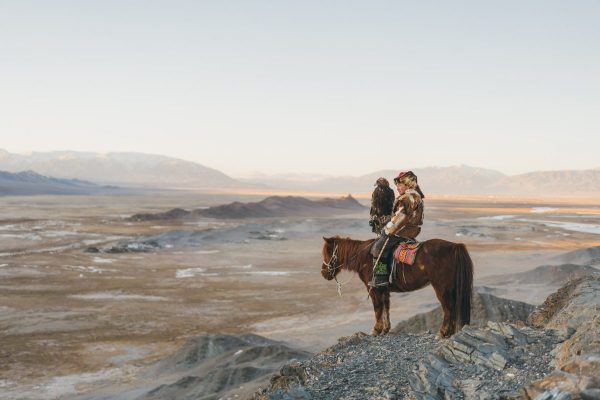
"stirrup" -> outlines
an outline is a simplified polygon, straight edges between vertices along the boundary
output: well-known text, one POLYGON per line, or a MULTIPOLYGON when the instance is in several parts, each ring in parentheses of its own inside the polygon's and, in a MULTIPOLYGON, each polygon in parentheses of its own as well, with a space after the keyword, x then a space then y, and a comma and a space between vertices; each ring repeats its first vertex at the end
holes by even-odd
POLYGON ((387 282, 375 283, 371 282, 369 283, 369 287, 374 288, 385 288, 389 286, 390 285, 389 282, 385 281, 387 282))
POLYGON ((369 287, 376 288, 382 288, 387 287, 390 285, 389 278, 388 276, 378 275, 374 275, 372 280, 368 283, 369 287), (377 279, 378 276, 380 276, 382 280, 377 279), (385 280, 382 279, 385 277, 385 280))

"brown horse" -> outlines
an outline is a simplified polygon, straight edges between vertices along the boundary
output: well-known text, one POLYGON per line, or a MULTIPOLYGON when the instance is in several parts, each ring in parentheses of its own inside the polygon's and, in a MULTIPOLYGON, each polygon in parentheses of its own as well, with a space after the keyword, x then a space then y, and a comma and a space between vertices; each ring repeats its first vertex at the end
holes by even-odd
POLYGON ((389 308, 390 304, 390 291, 399 292, 413 291, 431 284, 442 307, 445 316, 438 334, 443 337, 448 337, 470 322, 470 315, 473 273, 472 261, 464 244, 459 244, 439 239, 433 239, 422 242, 413 265, 398 264, 398 271, 394 281, 388 288, 369 288, 373 273, 373 258, 369 251, 374 239, 363 241, 337 237, 324 238, 322 276, 328 280, 336 279, 337 274, 343 269, 357 273, 369 292, 375 312, 375 323, 372 335, 385 334, 390 330, 389 308))

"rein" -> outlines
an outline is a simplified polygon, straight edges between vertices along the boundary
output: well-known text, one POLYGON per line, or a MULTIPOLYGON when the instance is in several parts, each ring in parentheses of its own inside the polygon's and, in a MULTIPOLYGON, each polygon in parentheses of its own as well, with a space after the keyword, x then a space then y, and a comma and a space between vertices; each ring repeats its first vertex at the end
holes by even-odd
POLYGON ((337 290, 340 297, 342 296, 342 286, 348 283, 353 279, 356 274, 353 274, 346 282, 340 283, 337 279, 337 277, 334 277, 335 280, 337 284, 337 290))
POLYGON ((334 277, 337 285, 337 291, 340 297, 342 296, 342 286, 350 282, 354 277, 354 275, 350 277, 347 281, 342 283, 338 281, 337 277, 335 274, 338 269, 343 268, 341 267, 345 264, 343 263, 337 266, 333 264, 338 260, 337 251, 339 246, 336 244, 332 255, 330 259, 327 263, 323 262, 323 264, 327 266, 328 270, 328 274, 334 277))

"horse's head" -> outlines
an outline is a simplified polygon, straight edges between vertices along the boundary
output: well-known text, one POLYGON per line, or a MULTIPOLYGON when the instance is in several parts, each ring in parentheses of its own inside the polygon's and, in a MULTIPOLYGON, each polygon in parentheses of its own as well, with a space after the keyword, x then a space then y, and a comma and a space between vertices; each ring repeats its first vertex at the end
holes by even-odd
POLYGON ((339 256, 338 244, 336 242, 335 238, 327 238, 323 237, 324 243, 322 252, 323 256, 323 261, 321 271, 322 276, 327 280, 331 280, 335 278, 341 269, 342 264, 340 263, 339 256))

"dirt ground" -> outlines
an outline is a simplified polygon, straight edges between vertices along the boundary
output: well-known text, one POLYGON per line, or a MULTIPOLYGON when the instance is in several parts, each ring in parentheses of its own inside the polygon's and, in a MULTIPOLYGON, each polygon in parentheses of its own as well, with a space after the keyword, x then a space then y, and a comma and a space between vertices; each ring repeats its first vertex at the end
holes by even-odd
MULTIPOLYGON (((289 218, 227 221, 206 219, 189 221, 129 222, 124 218, 139 212, 163 212, 175 207, 200 208, 235 200, 256 201, 261 195, 211 195, 181 192, 167 192, 145 196, 53 196, 0 198, 0 398, 57 398, 85 391, 105 382, 125 382, 133 371, 172 352, 188 338, 204 333, 255 333, 315 351, 333 343, 340 336, 349 335, 358 330, 369 332, 373 322, 372 307, 361 282, 346 271, 340 275, 344 294, 339 297, 334 284, 320 277, 322 236, 341 235, 363 240, 372 237, 368 224, 368 209, 361 213, 327 218, 289 218), (92 246, 105 250, 118 243, 139 243, 156 239, 162 247, 148 252, 92 253, 84 251, 92 246)), ((481 277, 519 272, 552 262, 554 256, 567 251, 600 245, 600 202, 594 200, 568 199, 555 200, 492 198, 427 198, 422 240, 438 237, 467 244, 475 265, 475 285, 481 277)), ((392 295, 392 324, 438 305, 430 287, 416 292, 392 295)), ((506 295, 524 301, 541 302, 552 289, 541 284, 536 292, 515 290, 506 295)))

